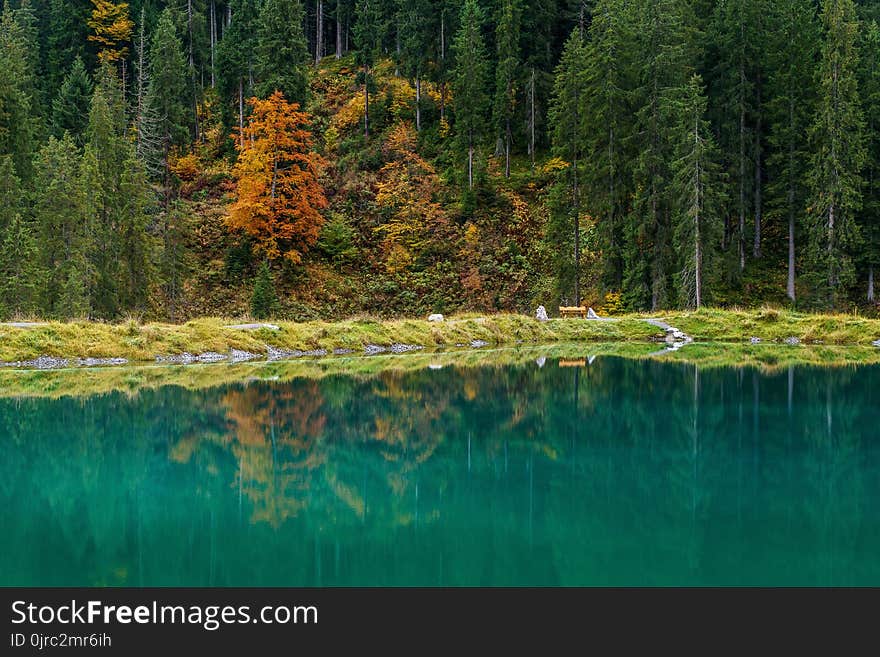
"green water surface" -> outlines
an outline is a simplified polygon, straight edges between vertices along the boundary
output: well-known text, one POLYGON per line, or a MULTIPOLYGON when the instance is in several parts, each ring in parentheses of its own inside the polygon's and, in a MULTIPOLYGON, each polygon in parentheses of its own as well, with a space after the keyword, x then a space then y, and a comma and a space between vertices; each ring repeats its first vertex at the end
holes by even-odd
POLYGON ((197 391, 174 387, 87 397, 0 399, 0 585, 261 586, 391 585, 880 585, 880 367, 752 369, 700 369, 693 365, 601 357, 577 367, 549 360, 504 367, 458 367, 289 381, 256 381, 197 391))

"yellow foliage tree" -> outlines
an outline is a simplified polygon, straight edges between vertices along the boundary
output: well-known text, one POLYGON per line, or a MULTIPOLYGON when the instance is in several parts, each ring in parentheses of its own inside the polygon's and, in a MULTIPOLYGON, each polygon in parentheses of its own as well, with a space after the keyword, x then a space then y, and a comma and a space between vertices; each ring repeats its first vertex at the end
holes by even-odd
POLYGON ((124 59, 128 53, 128 48, 126 44, 130 42, 134 24, 129 15, 129 6, 127 2, 115 3, 109 0, 92 0, 93 8, 91 17, 87 23, 93 34, 88 35, 88 40, 99 45, 98 60, 103 63, 112 63, 124 59))

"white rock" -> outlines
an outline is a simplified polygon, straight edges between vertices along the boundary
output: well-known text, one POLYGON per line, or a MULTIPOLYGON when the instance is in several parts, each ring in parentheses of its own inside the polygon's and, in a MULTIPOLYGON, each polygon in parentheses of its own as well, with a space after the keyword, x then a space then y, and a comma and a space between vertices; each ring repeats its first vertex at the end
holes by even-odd
POLYGON ((429 315, 428 320, 430 322, 443 322, 445 317, 441 314, 437 313, 438 314, 433 314, 429 315))
POLYGON ((683 340, 687 337, 685 333, 679 330, 675 330, 672 335, 675 340, 683 340))
POLYGON ((876 347, 880 347, 880 340, 875 340, 877 341, 872 342, 872 345, 876 347))
POLYGON ((540 304, 536 311, 536 319, 543 321, 547 321, 549 318, 546 310, 544 306, 540 304))
POLYGON ((546 362, 546 357, 542 356, 542 357, 537 358, 535 362, 539 368, 543 368, 546 362))
POLYGON ((599 317, 594 310, 590 307, 591 308, 588 308, 587 318, 590 319, 595 320, 600 319, 599 317))

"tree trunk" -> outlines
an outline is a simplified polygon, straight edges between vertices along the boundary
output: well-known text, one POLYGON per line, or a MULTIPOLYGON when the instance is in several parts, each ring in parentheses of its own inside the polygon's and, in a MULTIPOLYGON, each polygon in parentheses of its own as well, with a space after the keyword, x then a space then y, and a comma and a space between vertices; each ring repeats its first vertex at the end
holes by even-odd
POLYGON ((211 87, 214 88, 215 84, 215 48, 217 39, 216 28, 216 13, 215 0, 211 0, 209 15, 210 15, 210 28, 209 32, 210 36, 210 47, 211 69, 211 87))
POLYGON ((469 190, 473 190, 473 168, 474 154, 473 139, 472 137, 469 138, 468 157, 468 182, 469 190))
MULTIPOLYGON (((739 261, 740 273, 745 269, 745 160, 745 105, 742 96, 743 92, 741 89, 740 94, 740 125, 739 144, 740 148, 739 157, 739 212, 738 237, 739 261)), ((741 70, 741 84, 744 84, 744 74, 741 70)))
POLYGON ((415 107, 415 111, 416 129, 419 133, 421 129, 421 114, 420 110, 421 92, 421 82, 420 75, 417 75, 416 78, 415 91, 416 89, 415 107))
POLYGON ((536 155, 535 152, 536 132, 535 89, 535 71, 532 67, 530 79, 529 102, 530 106, 529 113, 529 154, 531 158, 532 167, 534 167, 536 155))
POLYGON ((243 127, 243 115, 244 111, 243 108, 244 104, 243 97, 243 79, 239 77, 238 93, 239 109, 239 119, 240 141, 241 147, 243 148, 245 144, 245 137, 243 127))
POLYGON ((756 101, 758 110, 754 137, 755 141, 755 177, 754 181, 755 187, 754 193, 755 211, 754 241, 753 248, 753 255, 756 259, 761 258, 762 250, 761 244, 762 232, 762 150, 761 141, 762 125, 761 102, 761 86, 759 80, 757 86, 757 97, 756 101))
POLYGON ((318 66, 320 62, 323 52, 323 0, 316 0, 316 28, 315 65, 318 66))
POLYGON ((872 263, 869 267, 868 278, 867 297, 867 301, 871 303, 875 302, 875 295, 874 272, 874 266, 872 263))
POLYGON ((336 50, 335 57, 337 60, 342 58, 343 54, 342 20, 340 15, 339 0, 337 0, 336 17, 336 50))
POLYGON ((795 282, 795 214, 793 203, 794 202, 790 201, 789 216, 788 254, 788 268, 787 295, 793 303, 796 301, 795 282))
POLYGON ((365 138, 369 139, 369 80, 368 67, 365 63, 363 68, 364 74, 364 132, 365 138))
POLYGON ((511 175, 511 122, 509 116, 506 118, 505 135, 505 177, 509 179, 511 175))

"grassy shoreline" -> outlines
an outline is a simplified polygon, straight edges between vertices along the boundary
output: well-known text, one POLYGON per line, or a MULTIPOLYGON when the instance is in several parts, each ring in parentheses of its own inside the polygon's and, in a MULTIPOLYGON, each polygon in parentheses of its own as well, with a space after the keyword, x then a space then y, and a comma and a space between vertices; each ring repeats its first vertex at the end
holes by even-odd
POLYGON ((590 321, 579 319, 553 319, 544 323, 523 315, 458 316, 434 324, 423 319, 377 320, 367 318, 333 322, 271 322, 279 329, 263 328, 252 330, 230 328, 236 321, 217 318, 197 319, 182 325, 128 322, 117 324, 90 322, 52 322, 23 328, 0 323, 0 363, 28 361, 41 357, 65 359, 92 358, 122 358, 132 363, 156 362, 157 357, 207 353, 228 354, 234 349, 264 357, 272 350, 298 351, 341 350, 363 353, 368 344, 388 348, 395 344, 414 345, 430 349, 467 346, 476 341, 492 346, 545 345, 565 343, 649 342, 664 338, 664 331, 644 321, 649 317, 663 320, 699 342, 742 343, 757 337, 762 342, 783 342, 792 338, 804 344, 869 346, 880 337, 880 320, 850 315, 829 315, 798 313, 773 309, 742 311, 705 309, 694 312, 669 312, 650 315, 628 315, 609 321, 590 321))

